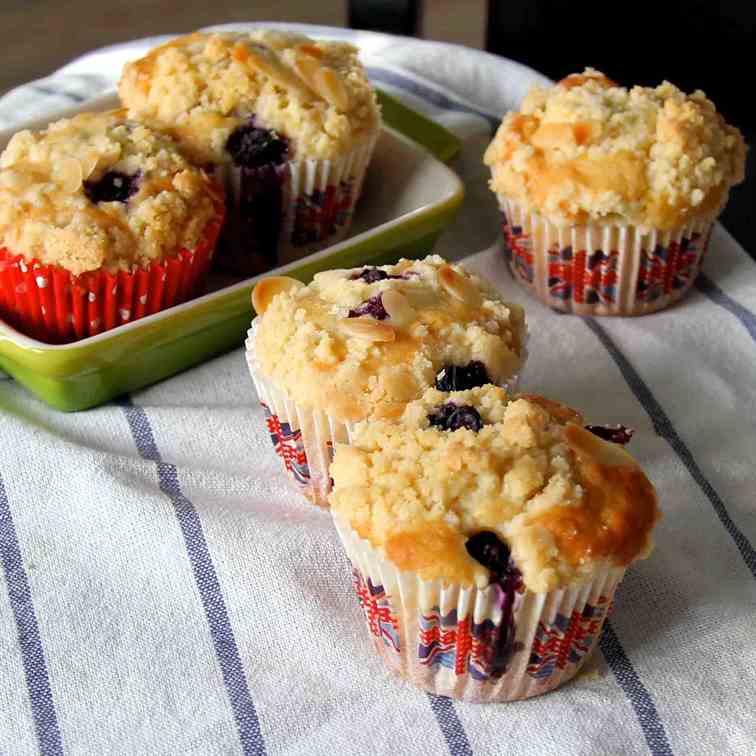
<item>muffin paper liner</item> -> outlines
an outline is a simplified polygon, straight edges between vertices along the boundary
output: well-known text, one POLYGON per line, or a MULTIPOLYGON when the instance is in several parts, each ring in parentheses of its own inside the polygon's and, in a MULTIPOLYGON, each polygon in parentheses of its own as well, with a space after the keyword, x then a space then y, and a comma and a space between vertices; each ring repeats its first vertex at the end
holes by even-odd
POLYGON ((247 363, 265 414, 266 426, 276 453, 282 460, 289 480, 298 491, 316 505, 327 507, 327 496, 332 486, 328 469, 331 463, 334 443, 348 443, 354 424, 340 421, 324 412, 305 407, 291 399, 261 372, 255 353, 254 336, 257 324, 255 319, 250 327, 245 345, 247 363))
MULTIPOLYGON (((335 443, 349 444, 356 423, 343 422, 323 411, 304 406, 291 398, 272 381, 263 374, 256 358, 254 339, 257 323, 256 318, 252 323, 245 343, 247 363, 265 414, 266 427, 276 453, 282 460, 289 480, 299 492, 313 503, 323 507, 328 507, 327 497, 332 485, 329 470, 335 443)), ((519 373, 511 378, 504 386, 509 392, 515 392, 521 368, 519 373)), ((523 346, 523 367, 527 352, 523 346)))
POLYGON ((353 568, 353 583, 372 645, 391 671, 423 689, 442 695, 473 702, 501 702, 529 698, 552 690, 575 676, 597 642, 617 588, 625 572, 625 567, 602 568, 593 580, 547 593, 535 593, 519 586, 508 593, 495 583, 483 588, 422 580, 417 573, 400 571, 339 517, 334 515, 335 524, 353 568))
POLYGON ((192 250, 182 249, 174 256, 130 272, 109 273, 102 270, 76 275, 57 265, 45 265, 0 247, 0 316, 19 331, 39 340, 50 343, 68 343, 94 335, 159 311, 194 297, 202 291, 222 222, 222 214, 207 226, 196 248, 192 250))
POLYGON ((377 131, 352 151, 337 159, 289 161, 280 166, 266 166, 250 169, 229 164, 215 166, 215 172, 226 188, 229 218, 217 261, 226 269, 239 275, 251 276, 301 258, 343 239, 349 231, 355 205, 360 195, 365 174, 377 140, 377 131))
POLYGON ((708 245, 713 222, 711 218, 696 219, 672 231, 647 230, 628 225, 605 225, 591 224, 561 227, 499 194, 499 201, 503 214, 502 227, 510 272, 517 281, 543 302, 554 309, 584 315, 641 315, 662 309, 682 298, 691 287, 698 273, 708 245))

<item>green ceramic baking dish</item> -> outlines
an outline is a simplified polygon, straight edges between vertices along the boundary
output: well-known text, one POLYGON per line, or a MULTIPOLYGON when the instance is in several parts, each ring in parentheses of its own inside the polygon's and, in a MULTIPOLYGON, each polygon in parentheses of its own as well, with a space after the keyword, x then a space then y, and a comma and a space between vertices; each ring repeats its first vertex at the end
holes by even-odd
MULTIPOLYGON (((52 345, 31 339, 0 321, 0 368, 49 405, 66 412, 91 408, 121 394, 152 384, 242 344, 252 316, 249 292, 259 277, 239 280, 211 278, 207 295, 72 344, 52 345)), ((402 257, 422 257, 432 249, 437 238, 452 219, 464 196, 460 179, 441 161, 450 159, 460 147, 457 139, 448 131, 385 94, 379 92, 385 123, 366 179, 349 238, 326 249, 275 270, 308 282, 316 272, 328 268, 387 263, 402 257)), ((114 93, 17 128, 43 128, 48 122, 86 110, 106 109, 117 105, 114 93)), ((4 147, 12 132, 0 133, 0 148, 4 147)))

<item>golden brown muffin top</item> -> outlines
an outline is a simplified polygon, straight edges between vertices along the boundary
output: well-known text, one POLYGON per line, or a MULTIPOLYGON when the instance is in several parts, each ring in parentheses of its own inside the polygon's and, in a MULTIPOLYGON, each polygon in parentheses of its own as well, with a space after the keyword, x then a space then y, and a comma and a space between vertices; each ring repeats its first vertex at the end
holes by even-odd
POLYGON ((175 39, 149 52, 145 57, 125 65, 119 87, 119 95, 132 116, 153 121, 171 132, 198 163, 227 163, 232 159, 225 147, 233 130, 254 120, 256 126, 274 131, 289 141, 289 159, 313 158, 330 159, 344 154, 375 134, 381 123, 376 98, 354 46, 342 42, 316 41, 301 35, 261 29, 250 33, 196 33, 175 39))
POLYGON ((470 363, 480 363, 488 376, 472 386, 487 382, 503 383, 519 371, 524 357, 525 325, 522 308, 505 302, 485 281, 436 255, 420 260, 401 260, 396 265, 319 272, 308 287, 283 277, 263 280, 254 291, 253 301, 259 314, 254 347, 261 372, 276 382, 289 396, 306 406, 318 408, 343 421, 357 421, 369 417, 399 417, 407 402, 418 398, 445 367, 469 368, 470 363), (281 289, 280 284, 293 283, 281 289))
POLYGON ((540 396, 524 395, 510 399, 500 387, 487 386, 466 391, 446 393, 431 389, 419 400, 408 404, 400 423, 367 421, 358 425, 350 445, 337 445, 330 471, 335 485, 329 499, 334 516, 345 522, 400 569, 417 572, 424 580, 439 579, 455 583, 485 585, 492 575, 468 550, 469 539, 488 530, 506 544, 527 588, 540 593, 592 578, 600 569, 626 565, 650 552, 652 528, 659 516, 655 491, 636 461, 620 445, 605 441, 584 428, 581 414, 540 396))
POLYGON ((196 246, 209 223, 217 217, 222 198, 219 190, 203 171, 189 163, 169 137, 125 117, 125 111, 86 113, 52 123, 42 132, 21 131, 14 135, 0 157, 0 243, 13 253, 46 264, 59 265, 76 275, 101 268, 111 272, 139 267, 196 246))
POLYGON ((491 189, 561 224, 596 222, 625 223, 666 230, 682 226, 692 219, 714 219, 724 204, 731 186, 743 180, 746 146, 737 128, 729 125, 700 90, 688 96, 667 81, 656 87, 621 87, 596 70, 588 69, 582 74, 571 75, 550 88, 534 88, 525 99, 519 112, 507 113, 484 157, 492 172, 491 189))

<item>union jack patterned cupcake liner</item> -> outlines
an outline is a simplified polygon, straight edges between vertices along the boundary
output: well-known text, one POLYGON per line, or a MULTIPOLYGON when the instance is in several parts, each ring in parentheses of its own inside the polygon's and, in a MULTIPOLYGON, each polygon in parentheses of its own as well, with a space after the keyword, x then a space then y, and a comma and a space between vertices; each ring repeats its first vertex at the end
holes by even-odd
POLYGON ((290 398, 262 373, 255 356, 254 335, 257 323, 253 320, 245 345, 247 363, 265 415, 266 429, 269 434, 276 454, 280 457, 289 480, 296 490, 318 506, 328 507, 327 496, 331 489, 329 469, 332 460, 334 443, 349 443, 353 424, 340 421, 324 412, 305 407, 290 398))
MULTIPOLYGON (((266 427, 276 454, 281 458, 289 480, 296 490, 318 506, 328 507, 327 497, 332 487, 329 469, 333 456, 334 445, 350 443, 354 424, 341 421, 322 411, 303 406, 291 398, 262 373, 256 358, 254 336, 256 325, 256 318, 251 324, 245 344, 247 364, 265 414, 266 427)), ((511 392, 515 392, 527 355, 527 340, 522 353, 523 362, 519 372, 502 386, 511 392)))
POLYGON ((699 271, 708 245, 713 222, 711 218, 693 220, 686 225, 671 231, 645 230, 633 226, 588 224, 563 228, 499 195, 503 218, 502 226, 505 250, 510 270, 514 278, 543 302, 554 309, 584 315, 640 315, 658 311, 681 299, 691 287, 699 271))
POLYGON ((372 644, 390 671, 435 694, 473 702, 492 703, 529 698, 552 690, 575 676, 597 643, 617 587, 624 576, 625 568, 602 569, 592 581, 541 594, 526 590, 517 578, 507 585, 495 583, 483 588, 446 584, 439 580, 424 581, 414 572, 402 572, 382 557, 346 523, 335 517, 334 522, 353 567, 353 583, 372 644))
POLYGON ((338 159, 290 161, 280 166, 268 166, 252 169, 242 168, 232 165, 216 166, 215 173, 227 189, 228 218, 217 260, 219 266, 238 275, 252 276, 296 260, 340 241, 346 236, 351 225, 353 213, 377 139, 377 134, 371 136, 355 149, 338 159))
POLYGON ((46 343, 68 343, 101 333, 188 300, 202 292, 223 220, 222 209, 217 218, 208 225, 194 250, 182 249, 173 256, 132 271, 107 272, 103 270, 92 271, 76 276, 60 266, 40 264, 0 246, 0 317, 21 332, 46 343))

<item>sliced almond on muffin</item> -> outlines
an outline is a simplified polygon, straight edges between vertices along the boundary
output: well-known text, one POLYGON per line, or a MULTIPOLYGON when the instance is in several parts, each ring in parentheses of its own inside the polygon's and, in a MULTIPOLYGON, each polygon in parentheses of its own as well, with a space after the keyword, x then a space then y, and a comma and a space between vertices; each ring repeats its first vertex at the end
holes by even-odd
POLYGON ((262 315, 270 305, 276 295, 282 292, 301 288, 305 285, 298 280, 287 276, 272 276, 262 280, 253 288, 251 298, 253 308, 258 315, 262 315))
POLYGON ((324 65, 315 57, 310 54, 303 53, 300 48, 296 53, 294 59, 294 69, 299 77, 306 83, 308 87, 323 99, 341 110, 349 110, 349 96, 343 82, 336 72, 331 68, 324 65))
POLYGON ((237 55, 243 57, 247 65, 270 79, 276 85, 283 89, 295 91, 305 100, 312 99, 313 91, 301 78, 295 75, 292 71, 279 57, 275 51, 261 44, 251 43, 247 46, 238 45, 234 52, 239 51, 237 55))
POLYGON ((405 295, 394 289, 388 289, 382 293, 381 300, 384 308, 393 325, 401 328, 406 326, 413 322, 417 317, 417 312, 413 309, 405 295))
POLYGON ((480 302, 480 293, 470 280, 456 271, 451 266, 447 265, 439 269, 439 279, 444 289, 453 297, 471 306, 477 306, 480 302))
POLYGON ((370 318, 348 318, 339 321, 339 329, 344 335, 351 336, 373 342, 393 342, 396 338, 396 331, 389 325, 370 318))

